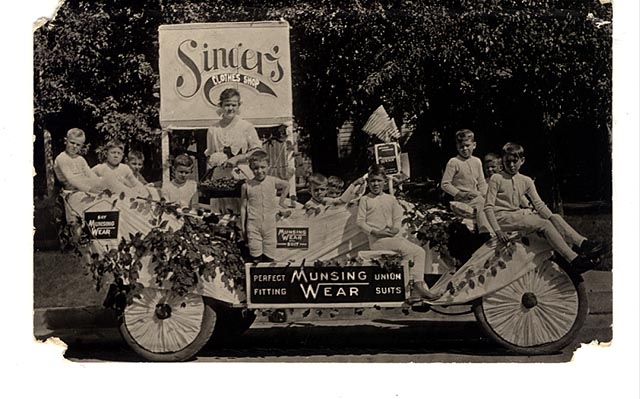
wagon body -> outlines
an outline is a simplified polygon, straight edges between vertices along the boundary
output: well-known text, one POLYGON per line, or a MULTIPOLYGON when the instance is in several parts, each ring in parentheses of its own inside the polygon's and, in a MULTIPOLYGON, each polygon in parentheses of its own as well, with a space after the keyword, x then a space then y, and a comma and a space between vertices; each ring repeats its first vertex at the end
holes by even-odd
MULTIPOLYGON (((238 285, 226 277, 224 268, 217 268, 214 278, 202 278, 190 292, 181 296, 172 292, 170 281, 158 281, 150 255, 140 257, 141 266, 137 280, 144 287, 120 313, 120 328, 125 341, 144 358, 156 361, 178 361, 190 359, 211 339, 224 339, 239 335, 249 328, 255 317, 254 312, 277 309, 394 308, 427 310, 456 305, 467 305, 488 335, 503 346, 519 353, 532 354, 556 351, 570 343, 584 321, 587 310, 586 295, 581 278, 553 261, 551 250, 545 240, 535 234, 523 236, 515 235, 509 246, 490 240, 476 250, 469 260, 456 270, 432 263, 435 256, 429 257, 431 272, 449 271, 438 275, 431 289, 445 293, 438 300, 414 302, 409 296, 411 283, 407 265, 390 269, 380 262, 381 257, 394 253, 369 251, 364 236, 348 233, 355 214, 354 206, 326 208, 319 214, 310 215, 301 209, 278 221, 277 228, 283 229, 278 262, 245 265, 245 284, 238 285), (346 239, 337 238, 336 231, 347 232, 346 239), (325 262, 331 259, 352 259, 344 262, 325 262)), ((150 224, 147 216, 154 213, 153 207, 147 212, 134 205, 146 201, 119 196, 89 199, 85 193, 70 193, 66 195, 67 215, 83 216, 85 223, 117 213, 117 232, 113 237, 93 238, 85 248, 86 254, 102 253, 118 246, 118 242, 136 232, 146 233, 163 223, 150 224)), ((165 229, 181 229, 181 219, 170 214, 162 215, 165 229)))

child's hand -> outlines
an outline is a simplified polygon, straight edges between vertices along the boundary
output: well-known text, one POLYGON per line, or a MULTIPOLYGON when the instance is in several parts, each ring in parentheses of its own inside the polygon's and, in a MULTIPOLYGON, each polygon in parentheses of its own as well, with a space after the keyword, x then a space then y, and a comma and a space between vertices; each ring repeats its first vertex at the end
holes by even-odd
POLYGON ((506 243, 509 242, 509 237, 505 232, 501 231, 496 231, 496 236, 500 242, 506 243))
POLYGON ((397 235, 399 233, 399 229, 397 228, 391 227, 387 227, 386 229, 388 233, 392 235, 393 236, 397 235))
POLYGON ((280 218, 286 218, 290 216, 291 216, 292 212, 290 209, 280 209, 282 210, 278 210, 277 215, 280 218))
POLYGON ((374 230, 370 233, 375 237, 380 238, 392 237, 396 234, 392 234, 387 227, 383 229, 379 230, 374 230))
POLYGON ((316 215, 320 213, 321 211, 320 207, 318 206, 313 205, 309 203, 306 203, 304 206, 305 212, 307 216, 311 216, 315 214, 316 215))
POLYGON ((323 199, 323 204, 330 206, 336 206, 341 204, 343 202, 338 198, 327 198, 323 199))
POLYGON ((240 159, 240 155, 236 155, 236 156, 229 158, 224 162, 223 166, 226 168, 235 168, 237 165, 240 159))
POLYGON ((459 201, 461 202, 466 200, 467 198, 467 193, 465 192, 459 191, 458 193, 454 195, 454 199, 455 201, 459 201))

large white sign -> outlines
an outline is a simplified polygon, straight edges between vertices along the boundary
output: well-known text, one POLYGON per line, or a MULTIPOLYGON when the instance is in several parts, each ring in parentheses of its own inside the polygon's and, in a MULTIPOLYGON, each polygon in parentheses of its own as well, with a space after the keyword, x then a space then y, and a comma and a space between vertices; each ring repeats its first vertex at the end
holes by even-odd
POLYGON ((208 127, 220 118, 218 103, 220 93, 227 88, 235 88, 240 92, 242 103, 240 116, 257 126, 274 126, 292 120, 292 97, 288 23, 280 21, 266 22, 248 22, 164 25, 159 27, 159 67, 161 91, 160 123, 164 128, 181 128, 208 127))

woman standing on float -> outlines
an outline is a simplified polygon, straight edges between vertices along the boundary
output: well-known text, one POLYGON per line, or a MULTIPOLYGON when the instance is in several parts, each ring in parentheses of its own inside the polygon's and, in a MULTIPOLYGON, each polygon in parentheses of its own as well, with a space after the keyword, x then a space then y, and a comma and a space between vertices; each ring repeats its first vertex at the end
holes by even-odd
MULTIPOLYGON (((233 177, 237 166, 246 173, 249 171, 248 167, 244 168, 248 163, 248 157, 254 150, 262 148, 262 143, 253 125, 239 117, 239 109, 241 105, 241 100, 239 91, 233 88, 226 88, 219 96, 219 109, 222 119, 207 130, 207 148, 205 152, 209 168, 214 168, 212 179, 218 179, 226 177, 233 177)), ((212 211, 216 213, 226 213, 230 210, 236 214, 240 213, 240 201, 239 197, 212 198, 210 202, 212 211)))

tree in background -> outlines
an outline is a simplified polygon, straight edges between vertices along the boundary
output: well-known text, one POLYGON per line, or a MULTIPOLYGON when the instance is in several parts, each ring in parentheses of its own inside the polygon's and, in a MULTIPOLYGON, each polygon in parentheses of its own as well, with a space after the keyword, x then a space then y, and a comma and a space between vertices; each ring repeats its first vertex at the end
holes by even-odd
POLYGON ((70 114, 88 129, 108 138, 117 138, 126 142, 137 141, 149 142, 154 140, 153 131, 158 128, 159 99, 157 93, 158 76, 157 69, 157 28, 160 22, 157 5, 150 1, 143 2, 127 1, 91 1, 67 0, 59 9, 54 19, 34 33, 35 124, 37 128, 45 128, 51 118, 58 114, 70 114))
MULTIPOLYGON (((336 129, 346 120, 354 121, 357 152, 349 160, 349 170, 365 169, 367 142, 358 130, 381 102, 400 125, 405 116, 415 122, 416 131, 406 148, 413 148, 412 171, 437 179, 447 157, 454 152, 452 134, 461 127, 472 128, 479 136, 478 153, 497 151, 506 140, 521 142, 527 149, 527 172, 534 170, 556 205, 561 203, 559 188, 579 178, 583 186, 592 182, 595 173, 602 188, 596 199, 610 199, 610 161, 608 128, 611 124, 611 5, 603 5, 597 0, 437 0, 428 2, 364 0, 270 1, 93 1, 69 0, 62 6, 55 19, 34 34, 36 132, 49 125, 80 124, 97 138, 117 137, 131 143, 149 143, 155 140, 158 121, 157 27, 161 24, 286 19, 290 25, 294 113, 297 124, 310 140, 315 169, 325 173, 341 173, 347 167, 337 159, 336 129), (591 175, 573 177, 584 165, 591 175)), ((592 191, 579 194, 587 199, 596 194, 592 191)), ((573 183, 574 191, 582 185, 573 183)))

